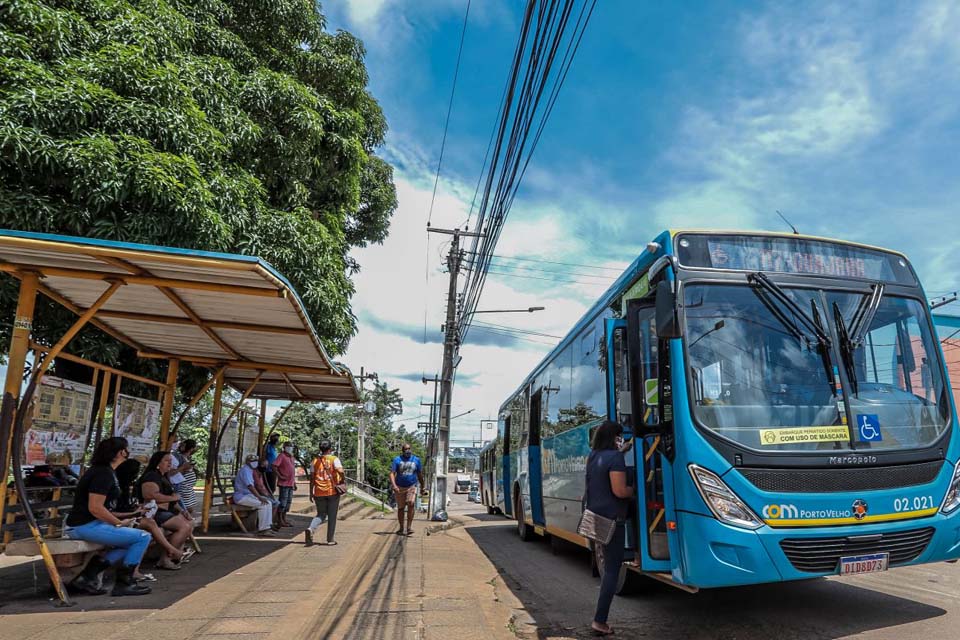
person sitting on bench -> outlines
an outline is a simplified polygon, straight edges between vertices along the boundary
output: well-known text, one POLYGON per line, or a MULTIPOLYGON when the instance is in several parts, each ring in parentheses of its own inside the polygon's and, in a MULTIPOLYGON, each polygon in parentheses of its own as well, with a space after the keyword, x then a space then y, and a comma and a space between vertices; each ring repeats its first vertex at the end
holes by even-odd
POLYGON ((271 536, 275 535, 272 529, 272 519, 273 505, 266 495, 261 494, 256 487, 255 470, 258 466, 258 455, 250 454, 245 457, 245 462, 238 472, 234 480, 234 493, 232 498, 234 505, 258 509, 258 535, 271 536))
POLYGON ((94 556, 83 571, 72 582, 73 587, 98 595, 106 592, 100 586, 98 575, 110 565, 117 565, 115 585, 112 592, 112 596, 143 595, 151 592, 150 586, 138 584, 134 577, 134 572, 141 561, 151 539, 149 533, 136 528, 136 518, 120 519, 111 513, 120 497, 120 489, 114 470, 129 457, 128 441, 121 437, 111 437, 100 441, 92 456, 90 468, 85 472, 76 488, 73 506, 65 521, 64 537, 68 539, 83 540, 110 547, 104 556, 94 556))
MULTIPOLYGON (((144 514, 139 518, 139 528, 150 533, 153 541, 166 551, 167 556, 173 561, 178 562, 181 558, 185 557, 185 553, 171 544, 161 527, 146 509, 147 504, 141 507, 135 495, 135 482, 140 474, 141 463, 135 459, 128 459, 116 468, 115 472, 120 486, 121 494, 117 504, 117 511, 113 514, 119 517, 144 514)), ((156 578, 151 574, 141 572, 139 566, 134 576, 137 580, 155 582, 156 578)))
MULTIPOLYGON (((193 528, 193 520, 179 505, 180 497, 174 490, 166 475, 171 468, 172 454, 167 451, 158 451, 152 455, 144 472, 137 484, 138 496, 142 504, 154 500, 159 506, 154 518, 159 526, 172 533, 169 540, 170 545, 177 549, 182 549, 193 528)), ((157 568, 169 570, 177 570, 181 568, 170 555, 164 555, 157 564, 157 568)))

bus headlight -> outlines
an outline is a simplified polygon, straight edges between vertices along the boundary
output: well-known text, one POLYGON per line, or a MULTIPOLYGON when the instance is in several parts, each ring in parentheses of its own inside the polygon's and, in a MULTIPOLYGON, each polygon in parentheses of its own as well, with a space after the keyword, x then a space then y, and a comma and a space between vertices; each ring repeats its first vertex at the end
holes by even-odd
POLYGON ((940 509, 941 513, 948 514, 960 507, 960 462, 956 466, 951 482, 940 509))
POLYGON ((741 499, 714 473, 694 464, 689 464, 688 469, 696 487, 707 505, 718 520, 741 528, 758 529, 764 524, 741 499))

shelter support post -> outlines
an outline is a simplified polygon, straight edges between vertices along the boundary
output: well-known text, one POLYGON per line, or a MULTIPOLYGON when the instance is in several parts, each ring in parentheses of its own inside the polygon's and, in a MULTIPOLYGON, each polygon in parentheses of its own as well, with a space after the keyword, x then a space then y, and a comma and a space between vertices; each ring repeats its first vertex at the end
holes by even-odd
MULTIPOLYGON (((20 446, 22 434, 16 432, 23 429, 25 423, 24 416, 18 416, 14 423, 13 432, 13 445, 9 448, 13 454, 14 472, 14 482, 22 504, 32 536, 38 547, 52 584, 61 603, 65 605, 71 604, 48 546, 41 532, 30 507, 21 472, 20 453, 12 450, 14 446, 20 446)), ((85 310, 75 322, 50 350, 45 355, 40 365, 35 372, 30 384, 31 393, 36 389, 50 365, 69 343, 124 283, 114 280, 110 285, 89 308, 85 310)), ((23 353, 29 348, 29 331, 26 336, 21 336, 23 353)))
POLYGON ((170 359, 169 361, 161 411, 160 438, 161 449, 164 450, 173 443, 170 437, 170 425, 176 392, 177 377, 179 369, 179 360, 175 359, 170 359))
POLYGON ((254 391, 264 372, 260 371, 253 380, 246 390, 242 394, 240 399, 232 409, 226 418, 221 422, 225 426, 230 420, 234 418, 241 409, 244 403, 254 391))
POLYGON ((267 399, 260 399, 260 407, 258 419, 258 441, 257 448, 258 456, 263 449, 265 434, 265 425, 266 417, 267 399))
POLYGON ((2 402, 3 408, 2 413, 3 419, 0 425, 0 459, 3 465, 0 475, 3 481, 0 491, 0 518, 4 512, 7 491, 5 487, 7 474, 10 467, 12 450, 14 441, 14 431, 13 427, 16 407, 19 400, 27 354, 30 347, 30 336, 39 281, 38 275, 34 273, 24 273, 21 278, 18 300, 10 349, 7 360, 7 368, 4 393, 2 402))
POLYGON ((215 381, 214 401, 210 429, 204 487, 202 514, 202 532, 207 533, 209 526, 209 518, 212 505, 213 489, 213 475, 215 467, 216 445, 221 424, 222 397, 224 381, 223 369, 219 369, 216 374, 215 381))
MULTIPOLYGON (((86 453, 89 449, 90 445, 95 429, 95 424, 97 416, 93 415, 87 426, 87 432, 84 445, 83 452, 80 463, 81 465, 81 475, 86 469, 86 453)), ((95 391, 100 380, 101 369, 94 368, 92 377, 91 386, 95 391)), ((104 371, 105 375, 110 375, 105 372, 104 371)))
POLYGON ((98 445, 102 438, 106 410, 109 400, 111 387, 113 382, 113 375, 111 371, 105 371, 101 391, 97 417, 96 420, 94 446, 98 445))

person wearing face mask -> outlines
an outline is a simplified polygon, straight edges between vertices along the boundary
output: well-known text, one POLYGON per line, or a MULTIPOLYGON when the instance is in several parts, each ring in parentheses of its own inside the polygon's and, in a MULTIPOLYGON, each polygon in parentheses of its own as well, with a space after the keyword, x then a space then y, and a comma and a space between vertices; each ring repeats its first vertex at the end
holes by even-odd
POLYGON ((258 535, 267 536, 275 535, 272 529, 273 519, 273 506, 270 500, 257 489, 254 473, 259 464, 258 455, 250 454, 245 457, 245 462, 238 472, 234 480, 234 489, 233 500, 234 504, 257 509, 258 515, 258 535))
POLYGON ((413 534, 412 525, 415 512, 415 504, 418 484, 424 486, 421 461, 417 456, 413 455, 411 445, 403 443, 401 449, 401 455, 394 458, 389 476, 392 487, 395 493, 397 505, 397 514, 400 527, 396 534, 409 536, 413 534), (406 511, 406 526, 404 529, 404 515, 406 511))
POLYGON ((274 463, 274 470, 277 475, 277 480, 279 491, 278 524, 282 527, 292 527, 293 525, 287 521, 286 516, 291 506, 293 494, 296 489, 295 474, 296 461, 293 456, 293 442, 287 441, 283 445, 282 451, 274 463))
POLYGON ((136 517, 121 518, 111 513, 122 493, 114 470, 129 457, 129 442, 123 437, 111 437, 103 440, 98 444, 92 456, 89 469, 85 472, 76 488, 73 507, 66 519, 63 536, 68 539, 83 540, 108 546, 109 550, 102 556, 95 556, 83 571, 71 584, 76 588, 92 594, 102 594, 106 591, 99 585, 99 574, 112 565, 116 566, 116 582, 112 592, 112 596, 142 595, 150 593, 150 587, 138 584, 133 575, 151 540, 151 534, 136 528, 136 517))
POLYGON ((277 482, 277 476, 274 467, 275 462, 279 455, 279 443, 280 435, 274 432, 270 434, 268 441, 264 447, 262 459, 265 469, 265 479, 271 493, 276 492, 277 482))
POLYGON ((340 496, 346 492, 344 469, 342 463, 338 457, 332 454, 332 446, 329 440, 325 440, 320 443, 320 453, 312 463, 311 486, 311 491, 317 510, 317 517, 313 519, 310 526, 305 533, 307 547, 313 544, 313 538, 320 526, 325 522, 327 523, 327 545, 336 545, 334 538, 336 527, 340 496))

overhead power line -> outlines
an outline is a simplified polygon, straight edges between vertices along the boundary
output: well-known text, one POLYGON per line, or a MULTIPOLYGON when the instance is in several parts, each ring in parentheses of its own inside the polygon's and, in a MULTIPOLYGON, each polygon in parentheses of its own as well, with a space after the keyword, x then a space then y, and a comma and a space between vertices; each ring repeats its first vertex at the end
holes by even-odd
POLYGON ((435 201, 445 148, 445 144, 453 105, 466 31, 469 13, 472 0, 468 0, 465 12, 458 50, 450 96, 448 104, 448 108, 445 120, 435 179, 428 216, 428 227, 432 220, 432 213, 435 201))
POLYGON ((525 172, 531 160, 570 68, 594 9, 597 0, 530 0, 527 4, 511 68, 508 77, 493 145, 484 166, 485 181, 475 228, 483 234, 473 240, 469 256, 470 269, 463 295, 463 313, 459 324, 461 338, 466 337, 493 258, 495 248, 525 172))

